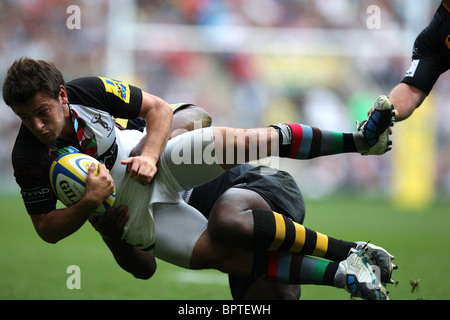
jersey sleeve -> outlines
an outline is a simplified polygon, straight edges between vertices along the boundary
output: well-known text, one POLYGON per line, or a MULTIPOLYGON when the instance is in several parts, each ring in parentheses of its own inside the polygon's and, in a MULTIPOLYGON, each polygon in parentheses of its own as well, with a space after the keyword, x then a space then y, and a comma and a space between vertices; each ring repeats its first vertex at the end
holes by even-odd
POLYGON ((428 95, 431 91, 441 74, 447 71, 449 67, 448 59, 443 58, 443 56, 439 55, 434 49, 430 48, 431 43, 426 43, 428 41, 425 33, 421 33, 415 43, 412 58, 411 65, 401 82, 415 87, 423 91, 428 95), (424 45, 424 43, 428 44, 424 45))
POLYGON ((48 213, 56 208, 57 199, 51 188, 49 176, 49 170, 51 162, 45 147, 37 141, 30 144, 28 142, 35 138, 28 130, 22 126, 12 153, 12 159, 14 174, 16 181, 19 186, 23 201, 29 215, 48 213))
POLYGON ((428 95, 437 81, 441 74, 450 69, 450 13, 443 3, 441 4, 430 23, 417 37, 414 43, 411 65, 401 82, 415 87, 423 91, 428 95))
POLYGON ((139 88, 121 81, 103 77, 85 77, 69 81, 66 86, 69 98, 69 103, 74 104, 80 104, 90 106, 107 112, 117 118, 132 119, 137 118, 140 112, 142 104, 142 92, 139 88))

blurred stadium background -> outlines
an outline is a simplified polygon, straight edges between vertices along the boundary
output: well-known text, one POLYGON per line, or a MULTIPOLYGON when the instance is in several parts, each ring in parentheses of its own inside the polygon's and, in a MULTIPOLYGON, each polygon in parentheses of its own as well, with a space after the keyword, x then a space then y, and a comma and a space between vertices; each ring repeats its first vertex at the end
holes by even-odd
MULTIPOLYGON (((193 101, 211 113, 215 125, 246 127, 264 126, 282 121, 297 122, 339 131, 354 131, 356 120, 364 120, 367 111, 380 94, 387 94, 402 78, 409 66, 413 41, 418 33, 427 25, 439 4, 440 0, 332 0, 151 0, 94 0, 0 0, 0 84, 4 79, 7 69, 15 59, 24 56, 53 61, 62 70, 66 80, 88 75, 100 75, 127 81, 172 103, 193 101), (67 20, 73 14, 66 9, 71 5, 78 5, 81 14, 80 29, 68 29, 67 20), (380 9, 379 24, 374 27, 370 23, 374 13, 368 9, 373 5, 380 9)), ((380 198, 384 205, 378 219, 391 219, 387 213, 402 215, 390 221, 407 233, 408 226, 401 223, 416 219, 425 229, 430 219, 439 219, 427 229, 431 234, 435 226, 448 227, 448 216, 444 214, 450 190, 450 75, 447 71, 439 80, 429 98, 410 120, 396 124, 393 137, 394 150, 381 157, 362 157, 358 155, 342 155, 294 163, 287 161, 281 162, 281 168, 291 172, 315 210, 316 229, 324 231, 320 223, 322 213, 329 218, 337 200, 342 207, 340 217, 346 222, 345 211, 361 210, 380 198), (350 203, 357 198, 358 207, 350 203)), ((13 180, 10 156, 19 121, 1 99, 0 135, 1 223, 7 230, 10 214, 25 216, 23 232, 32 233, 24 211, 17 200, 18 188, 13 180)), ((0 253, 1 267, 7 265, 6 259, 15 254, 13 240, 2 242, 3 249, 0 253)), ((448 264, 449 233, 444 228, 437 241, 445 248, 441 262, 448 264)), ((1 298, 20 298, 22 293, 9 289, 1 298)), ((351 223, 360 223, 353 212, 351 223)), ((442 292, 436 298, 450 298, 442 292)), ((352 235, 341 230, 342 238, 352 235)), ((8 286, 0 277, 0 286, 8 286)))

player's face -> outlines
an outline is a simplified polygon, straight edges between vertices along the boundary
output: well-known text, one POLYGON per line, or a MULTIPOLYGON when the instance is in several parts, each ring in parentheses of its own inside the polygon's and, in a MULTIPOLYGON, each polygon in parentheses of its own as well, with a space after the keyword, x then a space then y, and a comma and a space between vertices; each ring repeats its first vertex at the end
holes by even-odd
POLYGON ((60 136, 65 124, 67 112, 66 113, 64 103, 68 103, 64 97, 65 91, 56 99, 52 98, 46 94, 41 93, 37 93, 26 106, 17 106, 13 108, 15 112, 21 119, 23 123, 38 139, 40 141, 45 144, 49 144, 55 141, 60 136))

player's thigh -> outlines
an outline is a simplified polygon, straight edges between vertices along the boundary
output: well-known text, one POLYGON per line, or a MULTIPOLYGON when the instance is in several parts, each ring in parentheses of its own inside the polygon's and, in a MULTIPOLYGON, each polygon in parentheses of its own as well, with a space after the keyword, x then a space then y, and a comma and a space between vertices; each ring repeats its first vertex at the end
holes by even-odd
POLYGON ((207 228, 208 221, 199 211, 183 202, 171 204, 160 203, 154 204, 154 219, 156 236, 155 241, 155 256, 160 259, 173 264, 186 268, 190 268, 192 254, 197 241, 207 228))
POLYGON ((254 256, 252 252, 239 248, 221 244, 213 240, 209 235, 207 228, 207 220, 199 211, 183 202, 175 204, 154 204, 154 218, 156 234, 154 254, 157 258, 184 268, 197 269, 208 269, 213 268, 227 273, 231 273, 241 275, 249 275, 251 271, 254 256))
POLYGON ((257 193, 251 190, 240 188, 230 188, 218 198, 213 207, 210 215, 208 229, 215 240, 232 245, 236 245, 248 247, 253 237, 254 230, 252 208, 258 208, 271 210, 269 204, 257 193))
POLYGON ((205 128, 192 131, 182 134, 169 141, 160 159, 160 163, 163 170, 170 172, 172 178, 175 182, 174 184, 178 191, 187 190, 204 184, 218 177, 225 171, 220 164, 215 155, 215 145, 212 128, 205 128))
POLYGON ((271 209, 270 206, 264 199, 261 195, 254 191, 249 189, 237 187, 232 187, 226 191, 216 200, 215 204, 212 209, 215 213, 219 213, 224 211, 229 210, 236 214, 241 214, 249 209, 256 208, 261 208, 269 210, 271 209))
POLYGON ((191 269, 216 269, 226 273, 244 276, 248 276, 251 275, 254 258, 254 252, 234 246, 230 246, 214 241, 207 230, 205 230, 196 243, 192 256, 191 265, 191 269))

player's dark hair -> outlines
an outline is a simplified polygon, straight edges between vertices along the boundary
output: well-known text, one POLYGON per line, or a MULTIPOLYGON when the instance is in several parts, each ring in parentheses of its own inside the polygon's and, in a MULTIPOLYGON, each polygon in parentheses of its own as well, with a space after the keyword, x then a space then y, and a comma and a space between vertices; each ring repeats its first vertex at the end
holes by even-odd
POLYGON ((52 98, 57 99, 60 91, 60 86, 65 84, 65 82, 62 74, 53 63, 42 60, 37 60, 29 58, 20 58, 13 63, 9 69, 3 85, 3 98, 6 104, 11 107, 16 106, 23 106, 33 98, 38 92, 46 94, 52 98))

